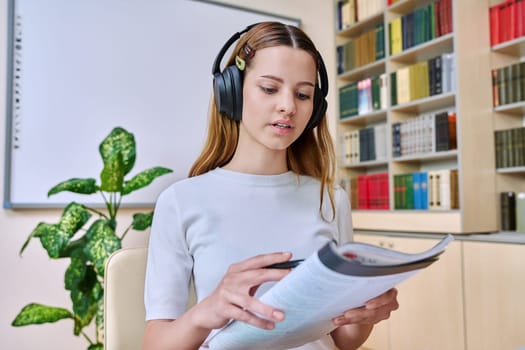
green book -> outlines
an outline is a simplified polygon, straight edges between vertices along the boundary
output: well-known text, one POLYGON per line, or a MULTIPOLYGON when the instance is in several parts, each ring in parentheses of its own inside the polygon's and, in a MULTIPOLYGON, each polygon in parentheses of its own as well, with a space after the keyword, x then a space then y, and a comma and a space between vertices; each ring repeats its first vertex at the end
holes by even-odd
POLYGON ((383 59, 385 56, 385 40, 384 29, 384 25, 382 22, 377 25, 375 30, 376 36, 376 46, 375 59, 378 60, 383 59))
POLYGON ((381 84, 379 75, 371 79, 372 99, 372 106, 373 110, 379 110, 381 109, 380 90, 380 84, 381 84))
POLYGON ((358 114, 358 105, 357 82, 353 82, 339 88, 339 116, 341 120, 348 117, 354 116, 358 114))
POLYGON ((396 106, 397 104, 397 72, 391 72, 390 75, 390 94, 391 100, 390 98, 391 104, 391 106, 396 106))
POLYGON ((405 209, 414 209, 414 192, 413 177, 412 173, 410 173, 404 175, 404 187, 406 192, 405 196, 405 200, 406 206, 405 204, 405 209))

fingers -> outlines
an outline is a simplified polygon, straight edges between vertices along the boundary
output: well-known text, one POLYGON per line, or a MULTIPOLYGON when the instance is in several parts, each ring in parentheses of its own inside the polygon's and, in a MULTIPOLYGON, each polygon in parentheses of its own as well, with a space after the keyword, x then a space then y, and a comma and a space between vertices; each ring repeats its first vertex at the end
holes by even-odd
POLYGON ((226 324, 230 319, 238 320, 263 329, 273 329, 276 322, 282 321, 285 316, 282 311, 261 302, 253 296, 260 285, 266 282, 280 280, 289 273, 290 269, 267 269, 263 267, 273 264, 288 261, 291 257, 291 253, 272 253, 259 255, 231 265, 223 278, 213 293, 206 299, 205 306, 199 309, 205 311, 213 317, 206 319, 199 317, 200 323, 207 323, 209 328, 219 328, 226 324))
POLYGON ((338 326, 349 324, 375 324, 390 317, 391 312, 398 309, 399 305, 397 299, 397 290, 394 288, 375 298, 366 303, 365 306, 359 308, 348 310, 342 315, 333 319, 334 324, 338 326))
POLYGON ((395 301, 397 302, 397 296, 398 292, 396 288, 393 288, 375 298, 372 299, 365 304, 366 308, 371 309, 377 308, 395 301))
POLYGON ((231 272, 238 272, 262 268, 269 265, 276 263, 284 262, 290 260, 292 254, 289 252, 277 252, 279 253, 262 254, 231 265, 228 271, 231 272))

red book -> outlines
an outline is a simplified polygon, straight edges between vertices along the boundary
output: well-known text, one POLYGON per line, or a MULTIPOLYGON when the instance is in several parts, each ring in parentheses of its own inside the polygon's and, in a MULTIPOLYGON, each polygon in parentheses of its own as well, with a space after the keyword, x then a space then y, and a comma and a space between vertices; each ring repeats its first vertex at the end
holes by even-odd
POLYGON ((490 31, 490 42, 491 46, 493 46, 499 43, 500 34, 499 33, 500 24, 499 21, 500 12, 499 9, 499 5, 494 5, 489 8, 490 31))
POLYGON ((442 35, 441 32, 441 17, 440 13, 441 5, 440 6, 441 0, 434 0, 434 16, 435 30, 435 34, 436 38, 442 35))
POLYGON ((500 7, 499 8, 499 43, 501 43, 509 40, 510 39, 509 32, 508 28, 510 20, 509 17, 509 2, 507 1, 496 6, 500 7))
POLYGON ((516 32, 516 2, 515 0, 508 0, 508 16, 509 22, 507 23, 509 34, 508 32, 509 40, 515 39, 517 37, 516 32))
POLYGON ((444 35, 447 33, 446 30, 446 24, 445 7, 446 3, 445 5, 446 0, 441 0, 439 3, 439 13, 440 21, 439 19, 440 27, 440 35, 444 35))
POLYGON ((383 173, 381 174, 380 175, 380 180, 381 192, 382 202, 381 209, 389 209, 389 180, 388 173, 383 173))
POLYGON ((452 0, 446 0, 447 6, 446 12, 448 29, 447 33, 449 33, 453 32, 453 21, 452 4, 452 0))
POLYGON ((516 37, 519 38, 523 36, 525 36, 525 0, 515 0, 516 22, 516 37))
POLYGON ((378 209, 379 196, 379 192, 378 179, 377 174, 373 174, 369 175, 369 209, 378 209))
POLYGON ((457 149, 457 141, 456 120, 456 112, 452 111, 451 110, 448 114, 448 118, 449 144, 449 150, 457 149))
POLYGON ((358 183, 358 209, 369 209, 369 188, 368 184, 369 180, 369 176, 367 175, 359 175, 357 179, 358 183))

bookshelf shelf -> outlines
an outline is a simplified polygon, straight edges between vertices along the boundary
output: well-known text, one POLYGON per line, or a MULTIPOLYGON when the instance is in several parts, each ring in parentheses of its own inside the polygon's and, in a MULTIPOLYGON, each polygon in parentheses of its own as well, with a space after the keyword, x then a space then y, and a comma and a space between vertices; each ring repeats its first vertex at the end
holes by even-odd
POLYGON ((383 13, 379 13, 368 17, 356 23, 345 29, 338 32, 337 35, 340 37, 344 37, 348 38, 353 37, 360 34, 365 31, 377 24, 383 21, 383 13))
POLYGON ((449 106, 454 105, 455 99, 455 93, 446 93, 425 98, 409 102, 404 104, 391 107, 391 112, 416 113, 423 113, 441 108, 445 108, 449 106))
POLYGON ((391 56, 389 61, 400 62, 398 63, 408 64, 430 59, 431 58, 444 52, 453 52, 453 32, 445 35, 411 48, 400 53, 391 56))
POLYGON ((373 168, 384 167, 388 165, 388 161, 379 160, 381 161, 369 161, 361 162, 353 164, 344 164, 343 166, 349 169, 356 169, 373 168))
MULTIPOLYGON (((348 185, 349 195, 354 196, 359 188, 355 182, 374 174, 388 176, 389 210, 353 210, 352 217, 354 229, 361 230, 450 233, 464 234, 494 232, 498 230, 498 215, 496 199, 494 136, 490 57, 497 51, 504 60, 508 52, 521 54, 523 42, 520 40, 490 48, 488 6, 487 2, 442 0, 434 2, 430 0, 401 0, 387 7, 385 1, 382 13, 369 20, 357 23, 345 31, 335 32, 335 42, 339 43, 383 21, 386 57, 381 60, 336 76, 338 88, 381 74, 387 75, 388 95, 386 109, 369 114, 337 120, 337 131, 339 139, 338 159, 348 159, 343 136, 379 123, 386 123, 387 156, 385 161, 371 161, 352 164, 340 164, 338 177, 348 185), (458 198, 459 208, 451 210, 456 204, 436 210, 395 209, 399 203, 394 197, 394 185, 399 186, 400 175, 412 174, 414 181, 418 180, 420 174, 431 175, 449 176, 458 198), (457 149, 439 152, 413 154, 393 158, 394 144, 399 134, 398 126, 412 127, 429 116, 434 124, 438 114, 448 113, 448 123, 455 123, 457 149), (434 16, 440 16, 447 10, 445 27, 438 28, 441 33, 447 33, 429 40, 431 35, 415 37, 407 46, 428 39, 424 42, 393 55, 388 54, 393 43, 389 31, 391 22, 411 23, 404 16, 417 12, 419 17, 424 12, 431 14, 431 6, 445 6, 446 10, 434 11, 434 16), (392 105, 392 78, 394 74, 406 81, 406 75, 396 74, 409 70, 409 79, 421 79, 418 70, 425 61, 429 70, 440 66, 434 60, 438 56, 453 68, 442 72, 452 72, 451 80, 447 80, 440 93, 434 95, 436 87, 428 92, 420 93, 420 80, 412 85, 407 99, 406 90, 397 92, 397 101, 411 101, 392 105), (466 17, 475 19, 475 31, 471 22, 459 20, 466 17)), ((523 114, 524 107, 522 103, 498 108, 502 114, 523 114)), ((429 76, 428 84, 437 77, 429 76)), ((427 23, 442 23, 445 21, 431 21, 427 23)), ((515 184, 515 178, 508 181, 515 184)), ((334 0, 336 9, 338 0, 334 0)))
POLYGON ((387 116, 387 110, 379 110, 367 114, 344 118, 339 120, 340 124, 345 124, 358 126, 362 126, 376 122, 385 121, 387 116))
POLYGON ((520 57, 525 56, 525 36, 518 38, 508 41, 495 45, 491 48, 493 52, 498 53, 504 54, 516 57, 520 57))
POLYGON ((395 3, 388 7, 388 11, 392 13, 394 13, 398 15, 404 15, 414 11, 415 9, 420 7, 428 3, 428 0, 415 0, 417 1, 409 0, 403 0, 395 3))
POLYGON ((497 173, 502 174, 519 174, 524 175, 525 173, 525 166, 521 166, 521 167, 500 168, 497 168, 496 171, 497 173))
POLYGON ((520 101, 522 102, 511 103, 513 104, 508 104, 500 106, 494 108, 494 112, 496 112, 521 116, 525 115, 525 101, 520 101))
POLYGON ((430 153, 426 154, 416 154, 407 156, 397 157, 393 157, 392 161, 401 163, 420 162, 424 161, 425 162, 436 160, 455 159, 457 156, 457 150, 449 150, 451 151, 446 151, 430 153))
POLYGON ((343 73, 339 75, 338 79, 345 81, 351 81, 360 80, 365 77, 376 75, 378 75, 385 72, 385 59, 382 59, 368 64, 349 71, 343 73))
POLYGON ((360 210, 353 212, 352 216, 353 224, 356 229, 374 230, 381 231, 394 231, 440 233, 444 232, 451 233, 462 233, 461 212, 457 210, 449 211, 431 211, 427 210, 423 211, 409 210, 387 210, 379 211, 360 210))

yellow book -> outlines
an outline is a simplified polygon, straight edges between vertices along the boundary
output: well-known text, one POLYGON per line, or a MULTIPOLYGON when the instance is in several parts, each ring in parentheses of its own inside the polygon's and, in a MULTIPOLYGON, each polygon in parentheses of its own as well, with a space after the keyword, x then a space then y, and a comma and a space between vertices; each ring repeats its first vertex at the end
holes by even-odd
POLYGON ((391 55, 394 55, 398 53, 402 52, 402 26, 401 17, 398 17, 389 23, 390 35, 390 51, 391 55))
POLYGON ((417 72, 418 68, 417 64, 415 64, 408 67, 409 69, 409 101, 411 101, 415 100, 419 98, 418 96, 420 87, 417 81, 418 79, 418 74, 417 72))

